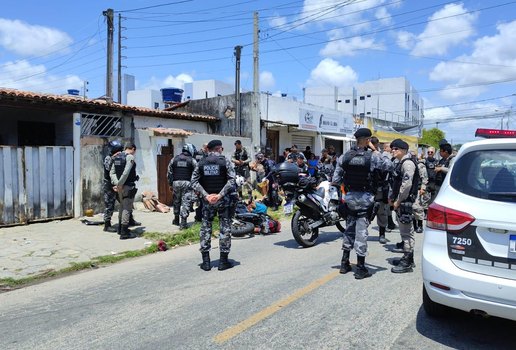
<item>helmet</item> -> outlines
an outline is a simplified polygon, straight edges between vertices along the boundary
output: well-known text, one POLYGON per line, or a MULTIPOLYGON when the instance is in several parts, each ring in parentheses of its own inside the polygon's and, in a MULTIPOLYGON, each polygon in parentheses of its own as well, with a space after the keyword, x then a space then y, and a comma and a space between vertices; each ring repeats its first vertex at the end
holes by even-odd
POLYGON ((118 152, 124 151, 123 150, 123 146, 120 141, 116 140, 113 140, 109 142, 108 146, 110 149, 110 154, 112 155, 118 152))
POLYGON ((184 152, 188 152, 191 156, 194 156, 196 153, 196 148, 193 144, 187 143, 182 147, 182 151, 184 152))
POLYGON ((235 182, 237 186, 238 187, 242 186, 246 181, 244 177, 240 175, 237 175, 235 179, 235 182))

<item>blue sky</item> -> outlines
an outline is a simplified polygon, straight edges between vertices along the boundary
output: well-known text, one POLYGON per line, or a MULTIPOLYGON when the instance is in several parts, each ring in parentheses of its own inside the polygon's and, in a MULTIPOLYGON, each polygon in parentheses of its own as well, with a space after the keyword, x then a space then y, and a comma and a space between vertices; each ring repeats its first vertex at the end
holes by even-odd
POLYGON ((135 75, 138 88, 181 87, 185 81, 215 79, 234 84, 234 46, 242 44, 241 83, 242 89, 253 90, 252 52, 253 12, 258 10, 260 19, 260 90, 302 98, 302 88, 306 86, 349 86, 354 83, 380 78, 406 76, 425 100, 426 127, 439 126, 455 144, 473 139, 475 127, 500 127, 501 120, 516 130, 516 111, 511 111, 516 92, 516 1, 500 0, 486 1, 346 0, 258 0, 244 1, 230 0, 64 1, 58 0, 45 2, 4 0, 0 17, 0 86, 42 92, 63 93, 70 88, 82 89, 84 81, 88 81, 88 97, 99 97, 105 93, 106 50, 106 25, 102 11, 112 7, 115 11, 115 27, 120 13, 123 18, 123 72, 135 75))

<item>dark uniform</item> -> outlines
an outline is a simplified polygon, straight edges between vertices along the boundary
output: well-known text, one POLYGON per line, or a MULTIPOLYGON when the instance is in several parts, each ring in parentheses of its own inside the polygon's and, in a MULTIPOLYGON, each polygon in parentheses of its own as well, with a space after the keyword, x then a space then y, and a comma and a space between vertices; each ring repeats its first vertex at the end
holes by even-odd
MULTIPOLYGON (((375 197, 376 215, 377 222, 379 229, 379 242, 382 244, 388 243, 385 237, 388 222, 389 215, 391 215, 390 208, 388 201, 388 197, 390 188, 389 183, 389 179, 391 175, 391 171, 377 171, 378 181, 378 187, 377 192, 375 197)), ((391 157, 390 152, 382 151, 382 157, 390 159, 391 157)))
POLYGON ((112 184, 119 187, 118 195, 121 205, 119 214, 121 217, 121 234, 120 239, 125 239, 132 238, 131 233, 128 228, 130 221, 130 217, 132 214, 134 198, 137 191, 135 184, 139 179, 139 177, 136 173, 136 165, 134 155, 128 151, 137 148, 132 144, 126 144, 125 151, 118 154, 114 159, 110 172, 112 184))
POLYGON ((110 176, 110 172, 113 161, 114 156, 119 152, 123 151, 123 145, 119 141, 116 140, 109 142, 109 154, 105 158, 103 164, 104 171, 103 186, 103 195, 105 207, 104 214, 104 231, 109 232, 117 232, 116 228, 113 228, 111 224, 111 220, 114 210, 117 194, 113 189, 110 176))
MULTIPOLYGON (((413 256, 415 241, 413 222, 413 203, 415 202, 419 188, 419 174, 416 163, 410 154, 405 154, 396 165, 393 174, 391 201, 400 204, 396 210, 396 214, 398 219, 400 233, 403 243, 403 249, 404 255, 397 266, 393 267, 390 271, 397 273, 412 272, 412 268, 414 263, 413 256)), ((408 144, 400 139, 396 139, 391 144, 391 148, 396 148, 408 151, 408 144)))
POLYGON ((435 170, 435 168, 438 164, 439 161, 433 157, 427 157, 425 160, 425 166, 427 171, 428 177, 428 181, 427 190, 430 195, 429 205, 430 204, 434 201, 434 200, 437 194, 436 183, 437 174, 435 170))
POLYGON ((209 253, 211 246, 212 224, 215 215, 218 215, 220 227, 219 242, 220 258, 218 270, 224 270, 233 266, 228 260, 228 256, 231 246, 231 217, 232 201, 229 194, 233 192, 235 188, 235 173, 233 165, 228 159, 216 151, 223 143, 219 140, 213 140, 208 144, 209 154, 197 164, 191 179, 193 189, 200 193, 203 201, 203 215, 200 233, 200 248, 203 258, 203 262, 201 268, 206 271, 211 269, 209 253), (207 195, 219 195, 220 199, 215 203, 209 203, 207 195))
POLYGON ((197 164, 196 160, 191 156, 195 154, 195 147, 190 144, 186 144, 183 148, 182 153, 173 158, 168 165, 167 177, 169 185, 173 190, 173 208, 174 216, 173 225, 179 225, 181 229, 187 228, 187 220, 194 197, 193 191, 191 187, 191 177, 194 169, 197 164))
MULTIPOLYGON (((240 161, 244 162, 240 165, 235 165, 235 171, 236 175, 238 175, 242 176, 247 180, 249 177, 249 164, 251 160, 245 147, 241 147, 240 149, 236 149, 232 156, 232 161, 240 161)), ((235 143, 235 145, 240 144, 241 146, 241 143, 238 139, 235 143)))
MULTIPOLYGON (((389 157, 385 157, 376 151, 372 152, 368 151, 366 147, 360 148, 356 146, 339 158, 332 181, 339 186, 343 181, 346 188, 345 202, 347 217, 346 221, 347 227, 343 235, 343 246, 342 244, 343 255, 341 263, 341 273, 346 273, 352 270, 349 262, 350 250, 354 248, 357 255, 357 270, 355 274, 355 279, 362 279, 371 276, 365 265, 365 257, 367 253, 367 241, 368 233, 367 229, 370 223, 370 218, 372 213, 377 186, 373 181, 377 171, 388 171, 392 169, 392 163, 389 157)), ((355 134, 356 140, 371 137, 371 131, 366 128, 361 128, 355 134)))

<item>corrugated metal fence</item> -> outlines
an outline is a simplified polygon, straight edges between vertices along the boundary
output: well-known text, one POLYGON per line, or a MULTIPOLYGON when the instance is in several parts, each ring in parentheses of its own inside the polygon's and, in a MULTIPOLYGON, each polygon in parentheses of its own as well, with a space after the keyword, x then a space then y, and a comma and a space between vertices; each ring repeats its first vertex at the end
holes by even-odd
POLYGON ((0 146, 0 226, 25 223, 33 221, 56 218, 73 217, 73 147, 57 146, 27 147, 18 147, 0 146))

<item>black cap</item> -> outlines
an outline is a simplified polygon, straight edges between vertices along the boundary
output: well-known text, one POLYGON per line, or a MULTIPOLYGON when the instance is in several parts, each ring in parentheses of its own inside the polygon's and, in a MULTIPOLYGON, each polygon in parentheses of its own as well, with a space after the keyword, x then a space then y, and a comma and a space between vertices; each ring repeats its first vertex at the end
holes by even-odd
POLYGON ((392 141, 390 145, 391 148, 396 148, 408 150, 409 148, 409 147, 408 143, 400 139, 396 139, 392 141))
POLYGON ((236 140, 234 144, 237 145, 237 144, 240 145, 243 143, 239 140, 236 140))
POLYGON ((222 146, 222 141, 220 140, 211 140, 207 145, 207 147, 209 150, 213 149, 218 146, 222 146))
POLYGON ((372 133, 370 129, 366 128, 359 128, 354 134, 355 138, 359 138, 370 137, 372 136, 372 133))
POLYGON ((439 147, 443 146, 441 145, 449 144, 449 142, 445 139, 443 139, 439 141, 439 147))

